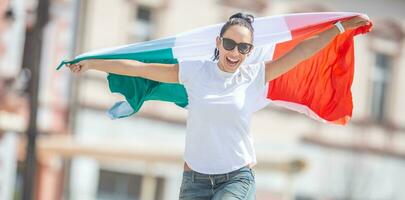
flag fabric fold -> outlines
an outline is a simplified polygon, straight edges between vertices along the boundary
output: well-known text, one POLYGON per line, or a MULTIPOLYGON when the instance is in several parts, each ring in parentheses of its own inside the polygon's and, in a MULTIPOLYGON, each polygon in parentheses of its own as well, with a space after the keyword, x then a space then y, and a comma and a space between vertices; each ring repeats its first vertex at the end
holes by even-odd
MULTIPOLYGON (((353 37, 359 34, 364 34, 370 31, 372 25, 370 25, 347 31, 337 36, 324 48, 308 59, 303 61, 293 69, 268 83, 268 92, 262 96, 269 103, 302 113, 319 121, 345 125, 351 118, 353 109, 351 89, 354 72, 354 44, 353 37)), ((222 24, 216 24, 176 35, 172 37, 93 51, 82 54, 69 61, 62 61, 57 69, 66 64, 71 64, 87 59, 129 59, 149 63, 177 63, 184 60, 207 59, 212 59, 215 47, 215 39, 219 34, 222 24)), ((254 43, 255 47, 252 53, 246 60, 246 64, 274 60, 285 54, 295 47, 298 43, 331 27, 335 22, 361 15, 368 17, 362 13, 339 12, 320 12, 318 13, 300 13, 257 18, 253 24, 255 30, 254 35, 254 43)), ((188 103, 186 91, 182 84, 164 83, 150 80, 139 77, 134 77, 112 74, 108 74, 107 78, 111 92, 123 94, 125 101, 118 102, 107 112, 112 119, 126 117, 138 112, 144 102, 148 100, 156 100, 172 102, 181 107, 186 107, 188 103)))

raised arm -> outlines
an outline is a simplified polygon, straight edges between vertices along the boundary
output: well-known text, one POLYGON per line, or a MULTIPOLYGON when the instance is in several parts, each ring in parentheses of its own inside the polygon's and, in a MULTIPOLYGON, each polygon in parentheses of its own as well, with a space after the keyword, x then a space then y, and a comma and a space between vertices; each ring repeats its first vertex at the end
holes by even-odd
MULTIPOLYGON (((334 25, 333 27, 315 36, 305 40, 299 44, 289 52, 276 60, 267 62, 266 64, 265 75, 266 82, 270 81, 278 77, 287 72, 296 66, 301 62, 306 59, 310 57, 326 46, 329 43, 340 33, 338 28, 334 25)), ((368 19, 358 16, 356 16, 348 20, 341 22, 345 30, 352 29, 362 26, 366 25, 370 22, 368 19)))
POLYGON ((110 59, 106 60, 100 59, 91 59, 89 60, 83 60, 78 63, 74 64, 68 66, 73 73, 77 74, 81 74, 90 69, 116 74, 123 75, 138 77, 141 77, 161 82, 172 83, 178 83, 178 73, 179 69, 178 64, 169 64, 147 63, 139 62, 139 61, 120 59, 110 59))

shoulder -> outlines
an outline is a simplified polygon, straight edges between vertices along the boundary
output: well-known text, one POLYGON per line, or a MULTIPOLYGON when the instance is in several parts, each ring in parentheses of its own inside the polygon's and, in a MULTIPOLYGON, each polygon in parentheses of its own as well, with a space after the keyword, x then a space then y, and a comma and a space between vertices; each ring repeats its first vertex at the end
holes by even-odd
POLYGON ((212 61, 206 60, 183 60, 179 61, 179 82, 183 84, 186 83, 194 77, 201 69, 205 68, 205 66, 211 64, 212 61))
POLYGON ((180 67, 199 67, 205 64, 206 60, 180 60, 178 63, 180 67))

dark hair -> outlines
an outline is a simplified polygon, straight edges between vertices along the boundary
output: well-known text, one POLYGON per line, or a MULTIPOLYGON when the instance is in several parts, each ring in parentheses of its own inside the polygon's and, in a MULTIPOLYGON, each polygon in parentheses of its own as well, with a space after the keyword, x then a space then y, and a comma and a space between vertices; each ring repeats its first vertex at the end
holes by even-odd
MULTIPOLYGON (((222 27, 219 36, 222 37, 226 30, 228 30, 231 26, 236 25, 242 26, 248 28, 250 31, 252 35, 252 39, 254 30, 252 24, 254 22, 254 18, 253 15, 248 14, 244 14, 239 12, 240 13, 233 14, 228 20, 222 27)), ((215 49, 213 59, 214 61, 218 59, 219 57, 219 51, 216 47, 215 49)))

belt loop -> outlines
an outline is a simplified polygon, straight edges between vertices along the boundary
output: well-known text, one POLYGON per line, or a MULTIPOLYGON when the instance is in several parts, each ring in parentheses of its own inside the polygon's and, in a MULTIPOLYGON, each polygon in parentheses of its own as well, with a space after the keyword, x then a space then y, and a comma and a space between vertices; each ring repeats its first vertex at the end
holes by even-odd
POLYGON ((226 176, 226 181, 229 181, 230 179, 230 173, 227 173, 226 176))
POLYGON ((255 178, 255 173, 252 168, 250 168, 250 172, 253 178, 254 180, 255 178))
POLYGON ((193 183, 195 183, 195 173, 192 169, 191 173, 192 177, 191 176, 192 182, 193 183))
POLYGON ((214 182, 215 180, 213 176, 209 175, 208 176, 208 177, 211 183, 212 189, 214 186, 214 182))

